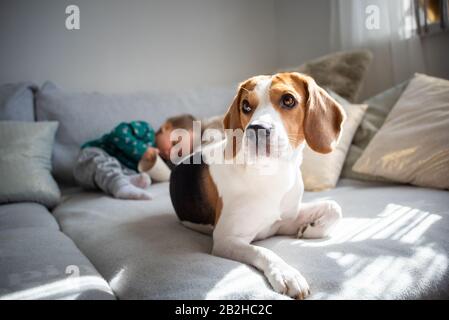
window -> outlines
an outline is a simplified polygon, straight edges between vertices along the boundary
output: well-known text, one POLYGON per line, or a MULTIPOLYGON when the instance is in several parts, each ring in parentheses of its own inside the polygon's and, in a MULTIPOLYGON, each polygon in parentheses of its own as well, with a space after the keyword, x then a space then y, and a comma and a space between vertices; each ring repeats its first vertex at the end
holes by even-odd
POLYGON ((421 35, 430 34, 438 32, 447 31, 449 28, 449 11, 448 13, 449 0, 415 0, 415 14, 417 23, 418 31, 421 35))

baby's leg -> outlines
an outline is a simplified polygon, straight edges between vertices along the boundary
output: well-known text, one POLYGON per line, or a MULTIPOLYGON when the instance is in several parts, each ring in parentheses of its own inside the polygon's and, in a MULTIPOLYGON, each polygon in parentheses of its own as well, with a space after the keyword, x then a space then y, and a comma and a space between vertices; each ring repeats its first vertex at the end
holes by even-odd
POLYGON ((76 181, 82 186, 86 188, 98 188, 108 194, 112 195, 117 198, 124 199, 147 200, 151 199, 151 195, 147 191, 140 188, 131 183, 131 177, 123 172, 123 167, 117 159, 109 155, 101 149, 97 148, 83 148, 79 155, 74 170, 74 176, 76 181))

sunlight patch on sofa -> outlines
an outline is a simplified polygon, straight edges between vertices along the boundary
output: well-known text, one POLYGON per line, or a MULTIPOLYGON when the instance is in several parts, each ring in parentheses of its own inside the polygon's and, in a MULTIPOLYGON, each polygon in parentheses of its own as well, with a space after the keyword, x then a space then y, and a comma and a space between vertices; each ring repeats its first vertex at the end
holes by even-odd
MULTIPOLYGON (((419 287, 431 286, 431 282, 443 277, 448 267, 448 259, 444 254, 440 253, 430 245, 427 247, 418 247, 412 248, 413 252, 411 255, 393 256, 380 255, 376 257, 368 256, 358 256, 351 253, 335 252, 330 252, 326 255, 332 259, 346 271, 344 273, 347 278, 339 292, 335 294, 335 298, 340 297, 358 296, 362 298, 365 296, 375 296, 389 298, 393 299, 399 295, 407 298, 408 295, 413 296, 413 290, 419 291, 419 287), (419 278, 415 277, 420 274, 419 278)), ((334 296, 325 296, 331 298, 334 296)))
MULTIPOLYGON (((260 284, 261 281, 264 281, 262 275, 257 272, 253 272, 252 268, 245 265, 241 265, 234 268, 225 274, 220 281, 217 282, 208 292, 205 299, 222 299, 222 297, 232 296, 235 295, 236 288, 249 288, 257 288, 260 284)), ((258 292, 252 292, 253 297, 258 292)))
MULTIPOLYGON (((320 247, 348 242, 357 242, 372 239, 376 240, 385 239, 398 241, 402 243, 417 244, 423 241, 423 237, 428 229, 438 221, 442 219, 441 215, 431 213, 414 208, 409 207, 396 204, 388 204, 380 214, 373 218, 360 218, 344 217, 333 231, 330 237, 322 239, 295 240, 293 244, 300 242, 302 247, 320 247)), ((285 242, 292 241, 285 238, 285 242)))
POLYGON ((405 206, 394 204, 388 204, 378 217, 370 219, 361 219, 351 218, 343 219, 333 236, 334 242, 339 243, 349 241, 354 242, 369 239, 387 239, 396 240, 407 243, 418 243, 427 230, 435 223, 442 218, 442 216, 417 209, 405 206))
POLYGON ((106 292, 110 292, 110 289, 102 278, 91 276, 83 276, 79 277, 74 277, 68 278, 51 283, 19 291, 1 296, 0 300, 25 300, 48 299, 63 299, 80 292, 91 290, 97 290, 106 292))

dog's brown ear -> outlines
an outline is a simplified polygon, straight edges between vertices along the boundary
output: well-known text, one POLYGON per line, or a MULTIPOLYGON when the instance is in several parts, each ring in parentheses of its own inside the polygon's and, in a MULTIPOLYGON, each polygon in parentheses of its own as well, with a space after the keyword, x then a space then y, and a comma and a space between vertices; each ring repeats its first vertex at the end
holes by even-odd
POLYGON ((343 109, 325 90, 318 86, 314 80, 308 76, 297 74, 304 80, 306 91, 308 95, 306 105, 304 120, 303 124, 305 139, 310 148, 317 152, 325 154, 331 152, 336 146, 342 130, 342 125, 346 116, 343 109))
POLYGON ((238 91, 234 99, 224 117, 223 121, 223 125, 228 142, 226 145, 225 154, 225 159, 234 158, 237 154, 237 153, 241 146, 241 139, 238 139, 239 133, 243 133, 243 128, 240 116, 240 106, 241 94, 243 90, 241 85, 239 85, 238 91), (227 129, 232 129, 230 130, 225 130, 227 129))
POLYGON ((224 129, 243 129, 241 122, 240 115, 240 111, 239 109, 241 93, 242 89, 240 85, 238 91, 233 101, 227 111, 224 118, 223 123, 224 129))

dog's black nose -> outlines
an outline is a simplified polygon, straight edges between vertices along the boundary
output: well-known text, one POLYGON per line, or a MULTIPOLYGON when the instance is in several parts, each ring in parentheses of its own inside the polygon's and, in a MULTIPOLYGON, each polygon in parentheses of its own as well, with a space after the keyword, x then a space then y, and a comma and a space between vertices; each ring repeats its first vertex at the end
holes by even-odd
POLYGON ((270 154, 270 149, 271 139, 270 135, 273 128, 270 124, 262 123, 253 123, 247 127, 246 134, 249 140, 250 140, 254 143, 256 147, 255 151, 257 156, 259 156, 263 154, 268 155, 270 154))
POLYGON ((259 138, 265 138, 269 137, 270 134, 272 129, 272 126, 265 124, 252 124, 247 127, 247 130, 250 132, 250 136, 256 138, 257 141, 258 139, 259 138))

